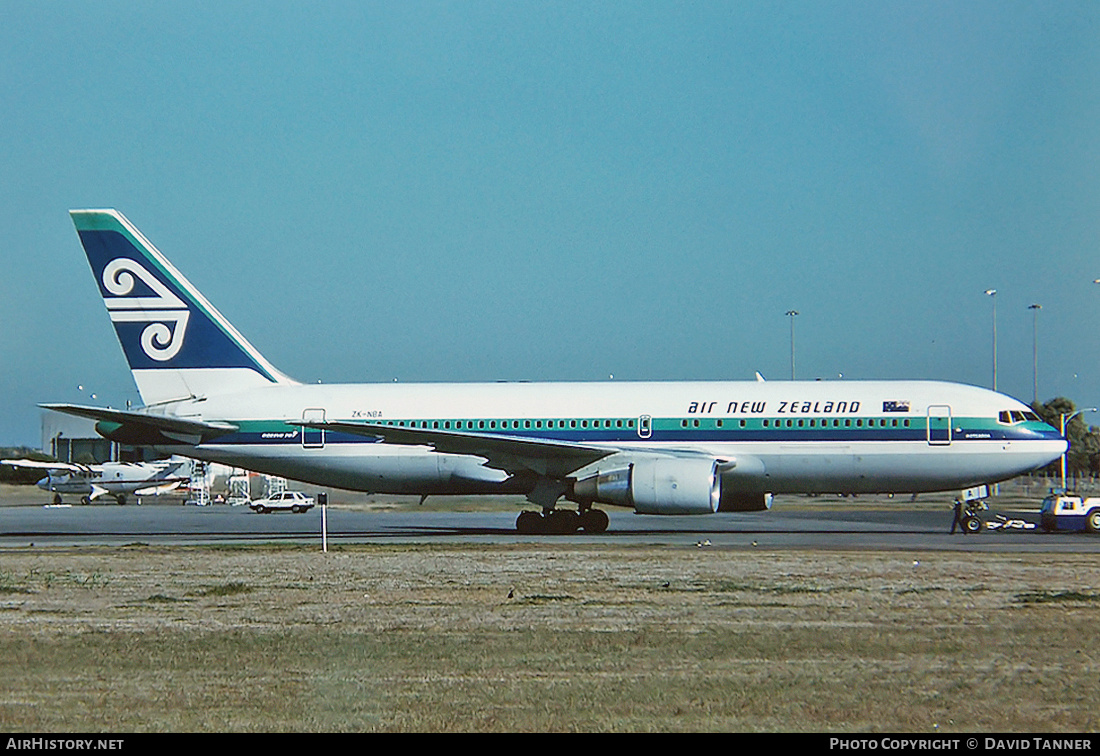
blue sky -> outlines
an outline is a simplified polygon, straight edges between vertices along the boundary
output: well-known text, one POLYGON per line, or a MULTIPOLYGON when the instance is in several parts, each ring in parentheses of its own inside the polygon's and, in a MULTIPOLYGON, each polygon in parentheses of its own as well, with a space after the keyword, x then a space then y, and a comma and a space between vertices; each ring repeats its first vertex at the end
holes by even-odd
POLYGON ((115 207, 128 216, 276 366, 304 381, 602 380, 790 378, 789 310, 795 309, 797 377, 830 379, 927 378, 991 385, 992 299, 982 291, 997 288, 999 389, 1029 402, 1032 392, 1033 303, 1039 303, 1039 399, 1065 394, 1083 407, 1100 402, 1100 150, 1100 5, 1094 2, 408 2, 0 2, 0 394, 0 444, 39 445, 39 401, 124 402, 138 399, 66 211, 76 207, 115 207))

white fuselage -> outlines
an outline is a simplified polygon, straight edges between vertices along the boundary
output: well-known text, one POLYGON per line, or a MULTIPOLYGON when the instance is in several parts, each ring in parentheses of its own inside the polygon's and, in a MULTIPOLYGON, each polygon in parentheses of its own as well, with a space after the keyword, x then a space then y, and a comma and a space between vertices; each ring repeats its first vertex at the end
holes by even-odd
MULTIPOLYGON (((422 494, 521 493, 544 510, 544 521, 571 531, 573 521, 550 516, 560 497, 577 502, 581 527, 602 533, 608 522, 590 509, 593 502, 629 506, 642 513, 669 514, 759 510, 774 493, 922 492, 967 487, 1006 479, 1056 460, 1067 446, 1061 436, 1016 399, 978 388, 939 382, 779 382, 398 384, 325 386, 299 384, 270 364, 120 212, 89 209, 70 211, 95 280, 146 409, 137 411, 63 405, 46 406, 97 420, 100 433, 114 440, 322 485, 372 492, 422 494)), ((524 531, 531 519, 522 515, 516 527, 524 531)))
MULTIPOLYGON (((296 426, 298 420, 356 421, 515 438, 538 439, 612 447, 620 454, 691 452, 721 460, 752 460, 741 468, 770 493, 916 492, 953 489, 1007 479, 1055 460, 1067 446, 1055 431, 1040 422, 1001 422, 1004 413, 1031 412, 1024 404, 993 391, 951 383, 886 381, 609 383, 380 384, 376 385, 275 385, 173 405, 174 414, 195 419, 227 421, 241 426, 239 433, 193 447, 168 447, 171 451, 323 485, 382 493, 511 492, 518 483, 473 455, 438 453, 429 445, 381 443, 376 439, 296 426)), ((603 459, 592 470, 615 464, 603 459)))

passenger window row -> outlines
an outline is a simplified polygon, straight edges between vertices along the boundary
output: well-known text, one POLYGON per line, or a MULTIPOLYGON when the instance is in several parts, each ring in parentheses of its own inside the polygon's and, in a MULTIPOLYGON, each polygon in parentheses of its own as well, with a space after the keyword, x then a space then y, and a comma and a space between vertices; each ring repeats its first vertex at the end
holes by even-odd
MULTIPOLYGON (((385 422, 389 426, 444 430, 518 430, 599 429, 635 429, 636 420, 631 419, 567 419, 481 420, 390 420, 385 422)), ((911 419, 885 418, 814 418, 810 419, 762 419, 761 426, 765 428, 862 428, 911 427, 911 419)), ((709 422, 695 418, 680 420, 681 428, 699 428, 703 427, 720 428, 730 427, 745 428, 749 425, 745 419, 732 420, 728 427, 725 420, 719 418, 709 422)), ((1007 412, 1001 412, 1001 422, 1020 422, 1011 418, 1007 412)))

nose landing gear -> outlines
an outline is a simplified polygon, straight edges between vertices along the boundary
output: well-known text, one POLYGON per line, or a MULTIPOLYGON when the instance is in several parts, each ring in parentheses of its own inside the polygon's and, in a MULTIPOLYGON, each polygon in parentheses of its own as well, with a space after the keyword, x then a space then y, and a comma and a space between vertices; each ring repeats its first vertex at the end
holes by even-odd
POLYGON ((951 532, 954 533, 957 526, 965 534, 975 534, 980 532, 986 524, 979 513, 988 510, 988 504, 983 499, 971 499, 964 503, 956 498, 954 520, 952 524, 951 532))

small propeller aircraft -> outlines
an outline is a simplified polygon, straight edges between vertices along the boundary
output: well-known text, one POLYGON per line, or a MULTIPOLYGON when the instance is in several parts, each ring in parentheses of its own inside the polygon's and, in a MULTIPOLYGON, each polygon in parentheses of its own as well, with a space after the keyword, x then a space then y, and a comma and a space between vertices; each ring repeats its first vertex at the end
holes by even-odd
POLYGON ((104 495, 113 496, 119 504, 125 504, 128 495, 142 496, 157 495, 174 490, 189 480, 190 476, 176 474, 188 461, 164 461, 133 463, 123 462, 107 462, 99 464, 86 464, 18 459, 4 459, 0 464, 45 470, 47 475, 36 483, 42 490, 54 493, 53 503, 60 504, 62 494, 81 496, 81 503, 87 504, 104 495))

